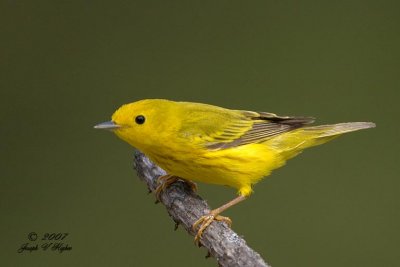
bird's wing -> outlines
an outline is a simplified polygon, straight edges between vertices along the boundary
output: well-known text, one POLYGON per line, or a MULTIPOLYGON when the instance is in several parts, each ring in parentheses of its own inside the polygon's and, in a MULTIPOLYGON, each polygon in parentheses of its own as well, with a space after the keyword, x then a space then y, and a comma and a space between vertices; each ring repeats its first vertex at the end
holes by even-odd
POLYGON ((223 109, 219 110, 213 109, 209 110, 202 108, 200 117, 193 114, 192 118, 200 118, 187 123, 180 133, 184 133, 185 137, 190 137, 194 142, 211 150, 220 150, 252 143, 261 143, 277 135, 302 127, 306 124, 312 123, 315 119, 308 117, 302 117, 280 116, 272 113, 264 112, 259 112, 232 110, 223 109))
POLYGON ((304 125, 312 123, 314 119, 310 117, 302 117, 280 116, 272 113, 262 112, 258 112, 242 111, 247 120, 251 120, 251 127, 242 132, 238 138, 231 139, 227 138, 222 140, 220 139, 233 130, 229 127, 225 129, 224 133, 221 134, 217 140, 208 144, 207 148, 214 150, 226 149, 229 148, 254 143, 261 143, 275 136, 304 126, 304 125))

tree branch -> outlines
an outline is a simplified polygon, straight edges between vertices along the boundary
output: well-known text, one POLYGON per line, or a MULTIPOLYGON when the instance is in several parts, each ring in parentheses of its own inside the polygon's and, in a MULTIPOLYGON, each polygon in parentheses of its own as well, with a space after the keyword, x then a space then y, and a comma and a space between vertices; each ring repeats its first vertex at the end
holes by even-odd
MULTIPOLYGON (((264 267, 268 266, 257 252, 248 247, 244 239, 237 234, 223 222, 218 222, 214 221, 202 234, 201 243, 208 251, 210 255, 216 259, 220 266, 260 266, 264 267)), ((209 206, 204 200, 191 190, 189 185, 182 181, 177 181, 162 192, 160 197, 161 203, 165 205, 167 211, 176 224, 182 225, 189 234, 193 236, 197 233, 192 228, 193 223, 202 216, 210 212, 209 206)), ((150 191, 154 191, 157 186, 157 178, 167 173, 149 160, 143 153, 136 151, 134 157, 134 165, 140 179, 146 183, 150 191)))

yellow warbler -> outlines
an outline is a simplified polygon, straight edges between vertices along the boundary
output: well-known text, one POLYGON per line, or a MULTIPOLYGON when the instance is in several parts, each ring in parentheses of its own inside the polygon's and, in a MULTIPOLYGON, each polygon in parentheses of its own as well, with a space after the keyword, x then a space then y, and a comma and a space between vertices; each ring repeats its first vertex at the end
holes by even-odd
POLYGON ((159 179, 164 182, 159 191, 180 177, 189 182, 193 181, 230 186, 237 189, 239 196, 226 204, 199 219, 194 225, 194 228, 201 224, 195 239, 198 241, 202 233, 213 220, 223 220, 230 224, 230 219, 219 215, 224 210, 248 197, 252 192, 252 186, 265 176, 269 175, 271 171, 284 165, 286 161, 300 153, 303 149, 325 143, 344 133, 374 127, 374 122, 354 122, 315 126, 307 126, 315 120, 310 117, 279 116, 273 113, 236 110, 232 110, 206 104, 185 102, 177 102, 160 99, 149 99, 123 105, 112 116, 112 121, 96 125, 95 128, 110 129, 119 137, 140 150, 169 174, 159 179))

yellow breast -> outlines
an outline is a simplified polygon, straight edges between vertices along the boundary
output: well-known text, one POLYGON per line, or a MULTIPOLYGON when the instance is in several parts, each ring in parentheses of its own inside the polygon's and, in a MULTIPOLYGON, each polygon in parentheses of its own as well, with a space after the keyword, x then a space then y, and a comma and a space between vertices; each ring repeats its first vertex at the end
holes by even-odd
POLYGON ((242 146, 228 149, 214 151, 208 150, 172 151, 167 155, 151 152, 146 153, 156 163, 169 173, 190 180, 213 184, 226 185, 238 189, 240 195, 249 195, 252 191, 251 186, 267 175, 274 169, 280 167, 283 163, 277 152, 262 144, 250 144, 242 146))

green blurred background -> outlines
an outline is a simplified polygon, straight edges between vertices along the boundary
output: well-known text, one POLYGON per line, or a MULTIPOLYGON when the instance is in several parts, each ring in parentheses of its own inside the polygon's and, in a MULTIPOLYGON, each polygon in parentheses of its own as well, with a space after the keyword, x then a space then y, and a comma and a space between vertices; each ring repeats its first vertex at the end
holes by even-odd
MULTIPOLYGON (((132 167, 133 149, 108 132, 95 131, 92 125, 109 119, 114 110, 121 104, 147 98, 162 98, 210 103, 231 108, 273 112, 283 115, 317 116, 319 123, 354 121, 375 121, 378 128, 349 134, 323 146, 308 150, 256 186, 253 197, 225 213, 234 220, 233 228, 273 266, 398 266, 400 261, 399 141, 400 21, 398 1, 108 1, 8 1, 1 2, 0 11, 1 176, 0 183, 0 266, 216 266, 215 259, 204 260, 207 251, 194 247, 191 237, 182 230, 173 231, 173 223, 161 205, 154 205, 154 198, 137 178, 132 167), (21 244, 28 242, 27 234, 33 231, 39 233, 68 232, 67 242, 73 250, 62 253, 43 251, 16 253, 21 244)), ((235 191, 228 188, 201 184, 199 192, 214 208, 234 197, 235 191)))

